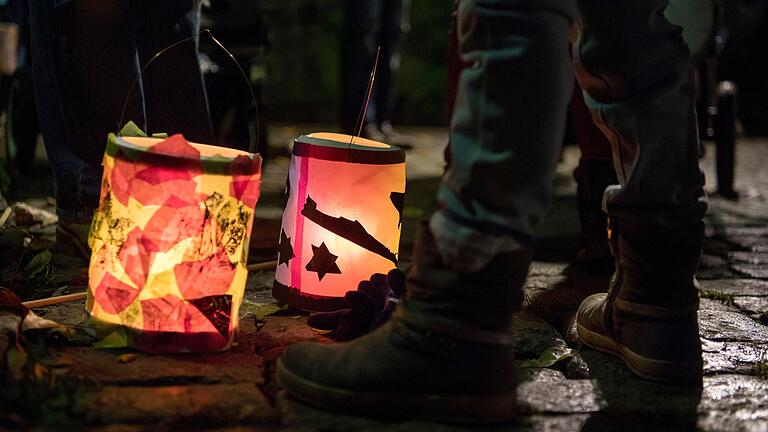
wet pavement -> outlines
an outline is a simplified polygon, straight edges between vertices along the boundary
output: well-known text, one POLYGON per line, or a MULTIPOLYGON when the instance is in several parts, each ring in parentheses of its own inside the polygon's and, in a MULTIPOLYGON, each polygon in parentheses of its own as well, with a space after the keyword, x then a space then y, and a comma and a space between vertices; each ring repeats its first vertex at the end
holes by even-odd
MULTIPOLYGON (((581 298, 606 288, 607 279, 583 274, 568 263, 577 244, 578 224, 575 207, 575 187, 570 174, 578 158, 578 149, 566 147, 559 167, 552 211, 542 226, 537 258, 529 273, 524 310, 518 313, 510 330, 517 341, 515 350, 521 366, 521 383, 518 389, 519 420, 486 430, 523 431, 586 430, 645 430, 768 431, 768 141, 744 139, 738 144, 736 187, 742 194, 739 202, 712 196, 707 221, 707 237, 699 273, 701 300, 699 315, 705 362, 705 383, 702 389, 659 384, 637 378, 617 359, 581 346, 573 329, 573 315, 581 298)), ((0 424, 12 429, 34 426, 53 429, 134 430, 184 429, 334 431, 442 431, 485 430, 418 421, 393 422, 354 417, 313 408, 286 397, 274 380, 275 360, 285 346, 304 339, 328 341, 306 326, 306 315, 290 310, 262 317, 273 305, 270 293, 273 271, 260 271, 249 277, 237 345, 225 353, 197 355, 151 355, 129 350, 99 349, 82 342, 50 343, 37 352, 48 373, 5 389, 0 424)), ((50 246, 53 224, 18 230, 7 227, 0 234, 3 257, 14 256, 17 271, 27 275, 14 285, 24 300, 84 290, 83 263, 55 253, 44 269, 29 268, 30 257, 50 246)), ((434 192, 442 167, 442 151, 447 138, 443 129, 410 129, 416 144, 408 153, 408 185, 403 222, 402 265, 407 267, 415 224, 434 209, 434 192)), ((273 126, 271 139, 279 156, 265 164, 263 192, 256 216, 279 221, 281 213, 280 201, 288 165, 287 148, 292 137, 315 130, 273 126)), ((37 309, 39 315, 66 324, 78 325, 84 315, 82 301, 37 309)), ((701 163, 708 179, 714 178, 712 146, 701 163)), ((38 208, 52 210, 52 203, 44 198, 24 200, 38 208)), ((12 277, 13 265, 3 269, 3 284, 12 277)))

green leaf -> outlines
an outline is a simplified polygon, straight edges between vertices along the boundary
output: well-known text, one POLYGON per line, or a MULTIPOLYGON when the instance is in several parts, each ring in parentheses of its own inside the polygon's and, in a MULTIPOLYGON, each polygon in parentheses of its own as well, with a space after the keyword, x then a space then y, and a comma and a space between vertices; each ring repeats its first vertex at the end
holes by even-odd
POLYGON ((526 368, 542 368, 549 367, 561 361, 574 356, 578 353, 578 351, 564 346, 551 346, 542 352, 537 359, 530 359, 522 362, 521 367, 526 368))
POLYGON ((120 131, 118 135, 122 136, 137 137, 147 137, 147 134, 132 121, 128 121, 123 127, 120 131))
POLYGON ((23 277, 28 280, 33 278, 39 273, 46 269, 46 268, 50 263, 52 259, 52 255, 50 251, 46 249, 33 257, 25 266, 23 270, 23 277))
POLYGON ((166 133, 154 133, 150 136, 153 138, 168 138, 168 134, 166 133))
POLYGON ((112 348, 122 348, 128 346, 127 336, 124 331, 116 331, 111 333, 101 340, 92 344, 96 348, 101 348, 105 349, 112 348))
POLYGON ((253 314, 257 321, 261 321, 265 317, 288 309, 288 304, 279 306, 276 302, 268 303, 255 303, 248 300, 244 300, 241 309, 241 315, 248 313, 253 314))

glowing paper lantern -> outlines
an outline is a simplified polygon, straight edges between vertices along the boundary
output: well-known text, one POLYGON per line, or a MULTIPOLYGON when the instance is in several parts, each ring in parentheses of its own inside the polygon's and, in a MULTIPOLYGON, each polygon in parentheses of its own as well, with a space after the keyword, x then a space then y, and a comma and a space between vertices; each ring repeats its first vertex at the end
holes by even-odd
POLYGON ((112 330, 110 346, 127 345, 151 352, 218 351, 229 348, 238 325, 238 312, 242 300, 247 272, 248 238, 259 193, 261 160, 259 156, 235 150, 187 142, 180 134, 164 139, 118 136, 111 133, 103 162, 104 168, 100 204, 93 221, 89 241, 92 252, 89 271, 89 288, 86 308, 96 326, 112 330))
POLYGON ((347 291, 356 289, 360 280, 366 280, 374 273, 386 273, 396 266, 400 234, 400 226, 405 186, 405 154, 401 149, 375 141, 330 133, 316 133, 295 139, 288 178, 287 188, 289 196, 283 215, 273 296, 279 301, 302 309, 319 311, 345 308, 343 297, 347 291))

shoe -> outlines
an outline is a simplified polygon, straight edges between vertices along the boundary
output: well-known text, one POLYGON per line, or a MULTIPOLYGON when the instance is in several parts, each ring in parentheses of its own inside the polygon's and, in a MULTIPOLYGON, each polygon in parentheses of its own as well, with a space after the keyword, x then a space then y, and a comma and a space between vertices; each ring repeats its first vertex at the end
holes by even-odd
POLYGON ((696 384, 701 383, 703 364, 697 317, 698 301, 698 290, 694 276, 698 263, 703 242, 703 222, 690 227, 665 228, 645 222, 611 219, 610 224, 611 249, 615 257, 616 272, 611 280, 609 292, 591 295, 582 302, 577 313, 577 329, 580 339, 590 347, 620 357, 632 371, 641 377, 662 382, 696 384))
POLYGON ((517 376, 511 339, 507 332, 512 312, 519 309, 522 299, 522 288, 530 259, 528 251, 511 252, 496 256, 481 272, 460 274, 443 264, 428 228, 423 224, 416 242, 414 265, 407 277, 406 294, 390 321, 365 336, 346 343, 322 344, 305 342, 289 346, 278 360, 277 379, 289 395, 314 405, 356 414, 387 418, 416 418, 449 422, 484 424, 508 421, 515 416, 515 391, 517 376))
POLYGON ((386 121, 387 122, 382 122, 379 128, 381 132, 385 135, 386 142, 391 145, 394 145, 403 149, 407 150, 413 148, 412 139, 407 136, 402 134, 394 128, 390 122, 386 121))
POLYGON ((610 252, 606 235, 607 229, 607 214, 603 212, 602 207, 603 192, 610 185, 618 183, 614 170, 610 161, 596 160, 582 160, 579 165, 574 171, 573 176, 577 183, 577 205, 581 230, 580 246, 576 254, 576 263, 583 269, 592 274, 609 276, 614 270, 613 258, 610 252))
POLYGON ((384 143, 387 143, 387 137, 379 128, 375 123, 366 123, 362 129, 362 137, 365 138, 384 143))

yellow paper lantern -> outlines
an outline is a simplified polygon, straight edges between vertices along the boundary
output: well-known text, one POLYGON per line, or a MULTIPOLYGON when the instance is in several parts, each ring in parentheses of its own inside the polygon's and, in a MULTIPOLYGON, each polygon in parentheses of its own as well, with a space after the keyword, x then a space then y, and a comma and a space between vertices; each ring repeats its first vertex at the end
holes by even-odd
POLYGON ((297 138, 294 143, 287 184, 288 200, 283 214, 273 295, 279 301, 301 309, 317 311, 335 310, 344 307, 343 297, 347 291, 357 289, 359 281, 366 280, 374 273, 386 273, 397 265, 401 218, 405 186, 405 153, 401 149, 383 143, 342 134, 326 133, 315 133, 297 138))
POLYGON ((106 148, 100 203, 92 224, 89 242, 92 252, 89 270, 89 287, 86 308, 92 322, 101 328, 113 330, 111 346, 123 344, 151 352, 192 352, 219 351, 229 348, 238 326, 238 312, 242 300, 247 273, 248 238, 259 193, 261 160, 259 156, 236 150, 187 142, 180 134, 164 139, 140 137, 122 137, 111 134, 106 148))

